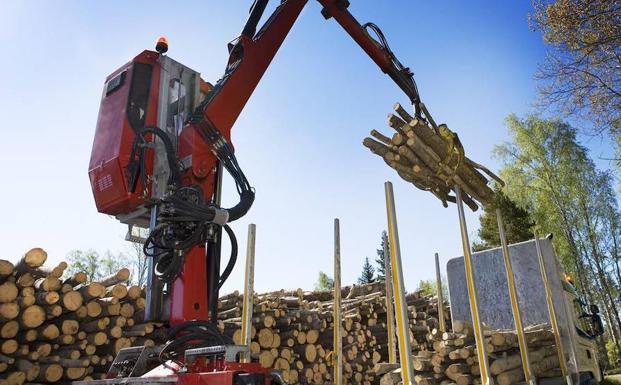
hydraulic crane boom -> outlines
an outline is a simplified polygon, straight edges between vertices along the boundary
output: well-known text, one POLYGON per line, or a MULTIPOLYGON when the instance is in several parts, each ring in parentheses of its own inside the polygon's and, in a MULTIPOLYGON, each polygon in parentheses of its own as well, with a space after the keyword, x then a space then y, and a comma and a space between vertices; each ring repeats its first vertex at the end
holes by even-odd
MULTIPOLYGON (((224 75, 216 84, 199 107, 199 115, 187 129, 196 129, 203 137, 207 137, 208 128, 216 129, 230 142, 230 131, 235 122, 306 4, 308 0, 284 0, 257 32, 257 26, 270 0, 256 0, 252 7, 249 16, 240 36, 229 44, 229 58, 224 75)), ((412 72, 401 64, 390 49, 380 29, 372 23, 361 25, 348 10, 349 1, 344 0, 317 0, 323 6, 322 15, 326 18, 334 18, 379 67, 385 73, 401 88, 413 105, 417 116, 420 116, 420 100, 412 72), (373 39, 367 29, 373 30, 381 41, 373 39)), ((214 265, 207 280, 212 283, 209 292, 211 316, 215 317, 215 303, 217 299, 217 287, 213 286, 219 279, 215 275, 219 268, 214 265)), ((215 175, 214 186, 206 189, 206 192, 215 191, 215 175)), ((201 148, 195 144, 194 149, 201 148)))
MULTIPOLYGON (((178 384, 214 379, 219 384, 230 385, 229 377, 239 369, 256 375, 248 384, 269 384, 269 380, 261 381, 261 370, 254 364, 223 364, 224 350, 211 348, 215 343, 226 344, 225 340, 208 321, 215 322, 217 318, 218 291, 234 267, 237 253, 236 237, 228 224, 246 214, 254 200, 254 191, 237 162, 230 139, 231 129, 308 0, 282 0, 264 24, 258 27, 269 0, 255 0, 240 36, 229 44, 229 57, 223 77, 213 86, 202 80, 199 73, 164 55, 168 48, 166 40, 158 42, 156 51, 145 51, 107 77, 101 103, 89 169, 92 189, 99 212, 115 216, 123 223, 150 228, 149 236, 144 241, 148 264, 146 319, 166 319, 172 326, 168 342, 159 357, 180 357, 185 350, 186 358, 207 355, 211 357, 206 364, 202 359, 186 369, 185 377, 179 379, 178 384), (240 197, 239 203, 232 208, 221 208, 220 203, 223 170, 231 174, 240 197), (223 232, 231 241, 231 256, 222 273, 220 267, 220 246, 223 232), (208 350, 187 350, 188 343, 208 350), (164 293, 169 301, 167 314, 165 307, 164 293)), ((414 108, 416 116, 435 125, 420 100, 412 72, 401 64, 390 49, 380 29, 372 22, 362 25, 348 12, 348 0, 317 0, 323 6, 322 14, 326 19, 333 18, 408 97, 414 108)))
MULTIPOLYGON (((239 38, 229 44, 230 57, 224 75, 216 85, 212 97, 205 101, 204 115, 220 130, 224 133, 229 131, 256 87, 308 0, 285 0, 272 14, 257 33, 257 25, 264 12, 269 0, 257 0, 251 9, 249 17, 239 38)), ((381 31, 372 23, 361 25, 348 10, 349 1, 344 0, 317 0, 323 6, 322 15, 326 18, 334 18, 379 67, 385 73, 400 87, 417 110, 420 100, 412 72, 398 61, 386 43, 381 31), (377 41, 370 36, 367 27, 378 33, 381 41, 377 41)))

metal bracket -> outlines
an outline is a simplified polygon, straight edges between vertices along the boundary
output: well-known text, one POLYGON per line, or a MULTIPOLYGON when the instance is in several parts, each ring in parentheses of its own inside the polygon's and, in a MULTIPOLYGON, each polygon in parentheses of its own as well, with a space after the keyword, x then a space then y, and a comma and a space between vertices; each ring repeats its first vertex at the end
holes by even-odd
POLYGON ((146 243, 146 238, 134 234, 133 230, 135 226, 132 224, 128 224, 128 228, 127 232, 125 236, 125 240, 128 241, 135 243, 144 244, 146 243))
POLYGON ((109 375, 117 377, 138 377, 145 373, 147 368, 147 360, 152 354, 156 354, 160 348, 156 347, 150 347, 139 346, 135 347, 130 347, 121 349, 114 360, 108 371, 109 375))
POLYGON ((237 345, 218 345, 214 346, 207 347, 190 349, 186 350, 184 354, 186 362, 190 363, 194 361, 199 357, 212 357, 223 356, 226 362, 235 362, 237 357, 239 353, 249 353, 250 351, 249 346, 237 345))

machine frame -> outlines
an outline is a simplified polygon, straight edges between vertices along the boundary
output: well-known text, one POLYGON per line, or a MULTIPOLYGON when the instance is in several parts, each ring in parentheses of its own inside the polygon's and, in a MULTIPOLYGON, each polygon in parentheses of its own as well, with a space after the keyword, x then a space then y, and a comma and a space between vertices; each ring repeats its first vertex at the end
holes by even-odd
MULTIPOLYGON (((264 24, 258 27, 269 0, 255 0, 239 37, 228 44, 229 57, 223 76, 213 85, 201 79, 199 73, 169 58, 165 53, 168 49, 166 41, 159 41, 155 51, 144 51, 107 77, 102 98, 89 168, 89 176, 98 211, 111 215, 129 226, 128 238, 135 240, 142 239, 131 234, 132 226, 149 227, 151 236, 162 227, 162 215, 170 215, 175 208, 165 207, 177 189, 189 186, 202 193, 201 202, 189 202, 199 209, 204 208, 211 219, 191 224, 200 236, 190 247, 173 251, 172 258, 183 261, 174 279, 164 284, 155 276, 154 267, 159 263, 156 246, 147 246, 148 257, 146 320, 166 320, 174 327, 201 320, 217 320, 218 292, 224 278, 220 273, 220 250, 223 228, 234 241, 225 224, 246 213, 254 198, 254 192, 240 192, 240 207, 221 209, 220 204, 223 171, 230 171, 222 157, 223 148, 236 165, 230 142, 231 129, 308 0, 282 0, 264 24)), ((334 18, 363 50, 404 92, 414 107, 416 116, 434 123, 420 100, 412 72, 401 64, 390 49, 380 29, 372 22, 362 25, 348 12, 348 0, 317 0, 323 7, 321 14, 327 19, 334 18)), ((159 368, 147 374, 147 378, 102 379, 100 383, 175 383, 196 385, 200 383, 253 385, 253 381, 236 379, 241 372, 265 374, 265 384, 278 377, 252 363, 229 362, 220 357, 204 357, 195 364, 178 366, 178 374, 159 368)), ((195 324, 193 331, 205 327, 195 324)), ((180 333, 192 333, 177 328, 180 333)))

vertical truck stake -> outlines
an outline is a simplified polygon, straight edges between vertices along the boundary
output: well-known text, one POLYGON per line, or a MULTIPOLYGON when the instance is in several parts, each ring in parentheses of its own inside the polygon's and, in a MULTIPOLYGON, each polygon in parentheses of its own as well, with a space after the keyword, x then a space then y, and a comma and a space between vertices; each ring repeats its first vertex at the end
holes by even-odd
POLYGON ((382 237, 383 243, 384 263, 386 294, 387 324, 386 326, 388 339, 388 351, 389 363, 395 364, 397 359, 395 337, 395 310, 393 290, 392 270, 390 260, 391 260, 388 236, 385 232, 382 237))
POLYGON ((562 374, 568 385, 573 385, 573 380, 568 370, 560 334, 560 328, 559 328, 551 291, 547 277, 547 273, 537 231, 534 232, 535 243, 542 279, 546 295, 546 300, 550 321, 553 331, 557 350, 559 358, 559 364, 562 374))
MULTIPOLYGON (((251 337, 253 309, 254 283, 255 246, 256 236, 256 224, 249 224, 248 229, 247 249, 245 271, 245 280, 242 315, 242 344, 246 346, 250 349, 251 341, 251 337)), ((251 362, 250 351, 248 354, 244 354, 243 357, 242 362, 251 362)))
POLYGON ((478 301, 474 278, 470 246, 464 212, 462 196, 460 187, 456 184, 454 188, 458 212, 465 266, 466 280, 470 302, 470 306, 474 331, 478 358, 479 362, 482 385, 493 385, 493 381, 490 375, 489 363, 487 357, 485 341, 478 306, 478 301))
POLYGON ((342 326, 341 303, 341 267, 340 244, 340 223, 338 218, 334 218, 334 289, 333 299, 334 297, 333 312, 334 323, 333 332, 333 339, 334 353, 336 356, 332 358, 334 363, 333 372, 335 385, 341 385, 343 381, 342 380, 343 356, 342 349, 342 326))
POLYGON ((437 294, 438 306, 438 310, 439 328, 442 333, 446 332, 446 324, 444 312, 444 300, 443 295, 441 273, 440 268, 439 257, 438 253, 435 253, 436 280, 437 294))
POLYGON ((403 385, 414 385, 413 368, 411 357, 411 346, 409 338, 409 325, 402 268, 399 241, 393 189, 391 182, 385 182, 385 190, 389 238, 390 242, 389 247, 391 259, 393 290, 395 301, 396 323, 398 342, 399 356, 401 368, 402 382, 403 385))
POLYGON ((499 237, 501 242, 503 258, 505 266, 509 294, 514 322, 517 334, 520 353, 524 374, 525 381, 527 385, 535 385, 535 379, 532 372, 527 343, 522 323, 521 314, 514 277, 507 240, 506 237, 502 215, 500 209, 496 209, 496 214, 499 233, 499 237))

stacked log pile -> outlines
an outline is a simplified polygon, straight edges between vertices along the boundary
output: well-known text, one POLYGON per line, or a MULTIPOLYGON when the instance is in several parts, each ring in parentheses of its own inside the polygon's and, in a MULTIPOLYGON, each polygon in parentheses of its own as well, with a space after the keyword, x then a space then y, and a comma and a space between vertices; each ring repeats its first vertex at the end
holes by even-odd
MULTIPOLYGON (((251 351, 263 366, 281 370, 286 381, 291 384, 324 384, 332 381, 332 340, 334 324, 332 317, 333 303, 332 292, 305 292, 299 289, 295 291, 282 291, 256 295, 254 299, 254 310, 251 351)), ((374 366, 388 360, 385 288, 384 281, 365 285, 342 288, 344 379, 347 383, 368 385, 379 382, 379 376, 373 370, 374 366)), ((417 293, 411 293, 406 296, 410 321, 410 338, 415 351, 428 344, 426 339, 430 329, 438 325, 436 303, 430 298, 417 293)), ((242 296, 236 292, 222 297, 220 301, 220 323, 224 333, 232 337, 238 344, 241 340, 241 326, 242 296)))
MULTIPOLYGON (((432 350, 421 350, 412 357, 416 385, 445 385, 454 384, 458 385, 481 384, 480 373, 472 327, 467 323, 460 321, 454 321, 454 331, 440 333, 434 328, 428 336, 432 350)), ((494 378, 494 382, 500 385, 510 385, 519 383, 524 380, 521 358, 518 346, 517 334, 511 330, 485 330, 486 346, 491 374, 494 378)), ((559 363, 552 332, 547 325, 537 325, 526 330, 526 336, 530 354, 531 368, 538 378, 559 376, 559 363)), ((397 385, 401 380, 400 370, 393 370, 382 377, 381 385, 397 385)))
MULTIPOLYGON (((96 282, 87 283, 87 276, 82 271, 67 277, 67 264, 63 262, 52 268, 44 267, 48 255, 42 248, 29 250, 16 264, 0 259, 0 385, 16 385, 46 383, 68 384, 72 381, 103 378, 118 351, 123 347, 141 345, 151 346, 163 342, 164 329, 162 324, 143 322, 145 304, 144 291, 139 287, 125 285, 130 273, 126 268, 96 282)), ((255 295, 254 304, 252 354, 264 366, 281 370, 285 379, 292 384, 323 384, 331 381, 332 365, 333 298, 331 292, 306 292, 299 289, 294 291, 281 291, 255 295)), ((387 360, 386 303, 384 282, 343 287, 344 377, 348 383, 368 385, 379 382, 379 378, 372 369, 377 364, 387 360)), ((428 348, 427 333, 437 325, 437 302, 418 293, 411 293, 406 296, 410 322, 410 338, 414 351, 428 348)), ((237 343, 241 342, 242 296, 237 292, 220 297, 218 326, 237 343)))
POLYGON ((52 268, 43 266, 48 254, 42 249, 30 249, 16 264, 0 259, 0 385, 21 385, 25 383, 69 383, 75 380, 101 378, 120 349, 132 345, 151 345, 155 343, 151 337, 156 325, 143 322, 145 301, 143 292, 138 286, 125 286, 130 274, 129 269, 121 269, 117 273, 95 282, 87 283, 87 274, 80 272, 63 278, 68 263, 62 262, 52 268))
MULTIPOLYGON (((67 266, 64 262, 52 268, 43 267, 47 255, 43 249, 31 249, 16 265, 0 259, 0 385, 19 385, 41 383, 67 384, 74 380, 103 378, 116 354, 123 347, 141 345, 151 346, 164 341, 163 325, 144 322, 145 293, 139 287, 123 284, 130 277, 127 268, 96 282, 86 283, 87 276, 81 272, 62 278, 67 266)), ((289 384, 325 384, 332 381, 333 298, 331 292, 307 292, 300 290, 255 294, 251 350, 253 357, 265 367, 279 369, 289 384)), ((452 331, 442 332, 438 331, 437 300, 417 292, 406 295, 416 385, 480 384, 479 370, 471 325, 455 320, 452 331)), ((347 384, 358 385, 382 384, 395 385, 401 381, 399 370, 385 363, 388 359, 385 286, 383 281, 369 284, 342 288, 344 378, 347 384)), ((522 381, 523 377, 517 339, 514 331, 495 331, 485 330, 491 374, 499 385, 511 385, 522 381)), ((533 370, 538 377, 558 376, 558 360, 552 333, 546 325, 527 330, 533 370)), ((236 292, 220 297, 218 326, 237 343, 241 342, 242 295, 236 292)))

